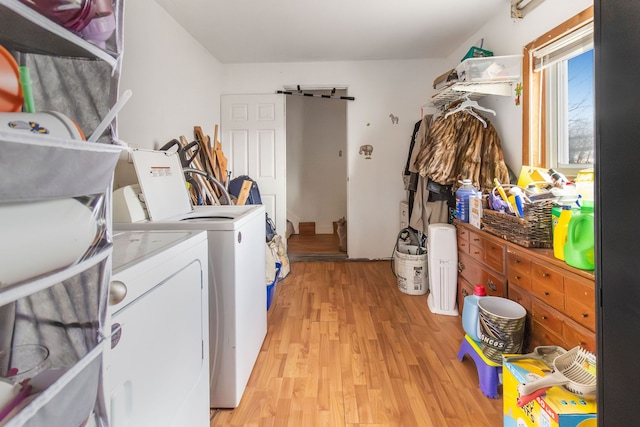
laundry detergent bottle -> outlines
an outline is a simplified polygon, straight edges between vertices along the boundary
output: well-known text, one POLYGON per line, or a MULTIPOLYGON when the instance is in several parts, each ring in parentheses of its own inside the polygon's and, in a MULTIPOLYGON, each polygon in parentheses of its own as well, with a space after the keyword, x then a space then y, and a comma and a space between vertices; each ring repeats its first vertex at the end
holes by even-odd
POLYGON ((580 214, 572 217, 567 230, 567 239, 564 250, 565 261, 568 265, 585 270, 595 270, 595 256, 594 252, 595 248, 593 205, 591 201, 584 201, 580 209, 580 214))
POLYGON ((478 300, 487 295, 483 285, 475 285, 473 295, 469 295, 464 298, 463 310, 462 317, 463 327, 465 331, 474 341, 479 342, 480 340, 480 334, 479 315, 478 300))
POLYGON ((472 181, 469 179, 464 179, 462 182, 461 180, 462 186, 457 189, 455 194, 456 198, 456 218, 458 221, 468 223, 469 221, 469 196, 476 195, 480 192, 472 185, 472 181))
POLYGON ((568 227, 572 217, 572 213, 571 206, 567 205, 563 206, 556 225, 553 229, 553 252, 556 259, 565 260, 565 247, 567 239, 568 227))

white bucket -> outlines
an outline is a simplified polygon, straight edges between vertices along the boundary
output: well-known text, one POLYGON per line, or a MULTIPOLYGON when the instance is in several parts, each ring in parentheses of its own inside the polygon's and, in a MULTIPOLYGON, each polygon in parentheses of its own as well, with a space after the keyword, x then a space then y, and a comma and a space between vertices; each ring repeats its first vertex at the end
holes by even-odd
POLYGON ((0 130, 4 132, 13 132, 31 135, 48 135, 54 137, 63 139, 84 140, 84 136, 73 121, 63 114, 53 111, 44 111, 36 113, 16 112, 4 112, 0 113, 0 130))
POLYGON ((424 295, 428 289, 428 259, 426 249, 417 246, 405 245, 399 246, 394 252, 394 269, 397 279, 399 290, 407 294, 414 295, 424 295), (419 252, 423 253, 416 255, 419 252))

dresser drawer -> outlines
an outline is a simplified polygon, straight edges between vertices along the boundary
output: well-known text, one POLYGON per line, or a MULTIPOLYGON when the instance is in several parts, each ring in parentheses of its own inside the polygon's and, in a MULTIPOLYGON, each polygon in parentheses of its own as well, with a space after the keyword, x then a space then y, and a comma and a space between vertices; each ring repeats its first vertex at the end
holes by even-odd
POLYGON ((531 333, 529 339, 529 347, 528 351, 532 351, 536 346, 542 346, 557 345, 562 347, 568 350, 567 345, 564 338, 560 335, 549 330, 539 323, 535 321, 531 321, 531 333))
POLYGON ((516 286, 509 282, 508 287, 508 298, 520 304, 526 309, 528 313, 531 313, 531 299, 530 294, 526 291, 516 286))
POLYGON ((504 274, 504 268, 505 246, 501 244, 489 240, 485 240, 484 245, 485 257, 485 261, 487 265, 488 265, 500 274, 504 274))
POLYGON ((532 288, 535 289, 539 285, 545 285, 556 288, 563 292, 563 276, 562 272, 544 264, 533 263, 531 267, 532 288))
POLYGON ((566 344, 566 349, 568 350, 578 345, 596 354, 596 337, 595 333, 590 331, 583 327, 578 325, 567 319, 564 326, 564 337, 566 344))
POLYGON ((495 274, 469 256, 459 254, 459 274, 462 277, 473 286, 480 284, 484 285, 488 296, 489 295, 504 297, 506 296, 506 280, 501 276, 495 274))
POLYGON ((473 245, 481 246, 484 244, 484 240, 483 236, 476 232, 468 230, 469 236, 469 242, 473 245))
POLYGON ((512 250, 508 249, 507 252, 507 277, 509 284, 516 284, 524 289, 531 290, 531 260, 512 250))
POLYGON ((458 228, 457 226, 456 232, 458 241, 469 241, 469 230, 459 226, 458 228))
POLYGON ((563 311, 565 307, 564 296, 563 276, 561 272, 541 264, 532 264, 532 279, 531 292, 541 300, 544 302, 557 309, 563 311))
POLYGON ((483 247, 473 243, 469 243, 469 252, 468 252, 472 257, 480 262, 484 262, 484 249, 483 247))
POLYGON ((469 251, 470 246, 469 242, 466 240, 462 240, 458 239, 457 244, 458 251, 467 254, 469 254, 470 250, 469 251))
POLYGON ((532 309, 531 310, 532 321, 537 323, 543 326, 547 329, 563 337, 563 330, 564 316, 552 308, 533 298, 531 302, 532 309))
POLYGON ((565 276, 564 279, 565 301, 565 311, 567 315, 580 324, 592 331, 595 331, 595 288, 594 283, 581 279, 565 276))
POLYGON ((559 310, 564 311, 565 307, 564 294, 561 288, 558 288, 557 286, 547 283, 539 283, 534 285, 533 283, 531 293, 545 303, 559 310))

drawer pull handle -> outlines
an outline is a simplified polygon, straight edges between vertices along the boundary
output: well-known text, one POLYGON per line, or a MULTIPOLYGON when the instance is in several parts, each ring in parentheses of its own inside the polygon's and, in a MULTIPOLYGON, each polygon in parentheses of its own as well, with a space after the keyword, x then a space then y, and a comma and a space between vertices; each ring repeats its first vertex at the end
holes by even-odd
POLYGON ((547 320, 547 316, 541 316, 542 321, 543 320, 547 320))
POLYGON ((458 271, 461 272, 465 269, 464 263, 461 260, 458 264, 458 271))
POLYGON ((516 281, 517 280, 520 280, 521 278, 521 276, 515 276, 516 281))
POLYGON ((497 290, 497 286, 495 285, 493 281, 489 280, 487 281, 487 285, 492 291, 496 291, 497 290))
POLYGON ((550 275, 547 273, 542 273, 542 277, 547 277, 550 275))
POLYGON ((588 317, 588 313, 583 313, 582 312, 581 317, 586 318, 588 317))
POLYGON ((549 296, 551 294, 548 292, 544 292, 545 297, 546 296, 549 296))
POLYGON ((481 253, 478 251, 474 251, 474 255, 477 255, 481 253))
POLYGON ((461 292, 464 297, 468 296, 469 294, 467 290, 466 289, 462 289, 461 292))
POLYGON ((481 239, 477 238, 472 239, 476 242, 481 241, 479 240, 481 239))

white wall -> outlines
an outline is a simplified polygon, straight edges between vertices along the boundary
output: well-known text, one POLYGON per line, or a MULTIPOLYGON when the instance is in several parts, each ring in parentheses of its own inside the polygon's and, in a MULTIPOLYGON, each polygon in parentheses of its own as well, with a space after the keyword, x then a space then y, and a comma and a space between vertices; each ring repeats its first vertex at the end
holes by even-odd
MULTIPOLYGON (((183 135, 193 141, 193 126, 201 126, 204 132, 213 137, 214 124, 219 123, 219 87, 221 64, 180 26, 153 0, 125 1, 124 45, 120 90, 132 89, 133 95, 118 117, 118 127, 120 139, 136 148, 156 149, 172 139, 183 135)), ((126 162, 125 155, 116 167, 115 188, 137 181, 132 165, 126 162)))
MULTIPOLYGON (((349 254, 351 258, 385 259, 390 256, 398 230, 398 203, 406 197, 401 177, 414 124, 420 117, 420 108, 433 94, 431 86, 434 78, 457 64, 472 44, 481 37, 485 38, 484 46, 498 54, 521 53, 523 45, 591 5, 589 0, 546 1, 522 20, 510 20, 508 2, 505 1, 504 14, 497 16, 446 59, 317 63, 259 64, 240 64, 222 65, 177 24, 152 0, 139 0, 126 2, 125 19, 125 48, 121 84, 121 90, 131 88, 135 94, 119 116, 119 131, 122 139, 136 147, 157 147, 180 135, 192 136, 193 125, 201 125, 206 133, 212 134, 214 124, 219 121, 219 93, 272 93, 288 85, 348 87, 348 93, 357 99, 347 104, 347 167, 348 175, 347 198, 349 254), (371 143, 374 147, 372 159, 368 161, 358 154, 358 146, 371 143), (392 125, 389 117, 392 113, 400 118, 399 125, 392 125)), ((499 112, 494 122, 501 136, 507 163, 517 174, 521 161, 521 108, 515 106, 512 97, 488 96, 481 103, 499 112)), ((116 171, 116 186, 133 181, 130 165, 121 163, 116 171)))
MULTIPOLYGON (((522 54, 523 47, 553 28, 592 5, 593 0, 547 0, 522 19, 510 19, 509 4, 505 4, 504 13, 498 15, 464 43, 452 54, 447 59, 450 68, 455 67, 474 43, 484 37, 484 48, 493 51, 495 55, 507 55, 522 54)), ((479 101, 480 105, 496 110, 497 116, 491 120, 500 135, 506 163, 517 175, 522 165, 522 106, 515 106, 515 93, 513 97, 488 96, 479 101)))
MULTIPOLYGON (((347 215, 347 189, 346 156, 347 138, 346 117, 348 101, 344 100, 291 95, 285 98, 287 115, 287 219, 291 220, 297 232, 299 221, 315 222, 316 234, 333 234, 333 222, 347 215)), ((342 90, 335 93, 340 96, 347 95, 342 90)), ((326 91, 314 93, 329 93, 326 91)))
POLYGON ((365 258, 370 259, 387 258, 391 255, 399 226, 399 202, 406 197, 402 180, 402 171, 406 160, 414 123, 420 119, 420 107, 431 97, 433 79, 445 70, 445 62, 441 60, 407 60, 403 61, 373 61, 317 63, 251 64, 235 64, 223 66, 223 93, 272 93, 289 85, 298 85, 310 87, 348 87, 348 94, 356 99, 347 103, 347 162, 348 184, 347 190, 348 236, 348 251, 350 258, 365 258), (358 153, 358 148, 364 144, 374 145, 372 159, 368 160, 358 153), (399 117, 399 124, 393 125, 389 117, 391 113, 399 117))

